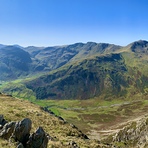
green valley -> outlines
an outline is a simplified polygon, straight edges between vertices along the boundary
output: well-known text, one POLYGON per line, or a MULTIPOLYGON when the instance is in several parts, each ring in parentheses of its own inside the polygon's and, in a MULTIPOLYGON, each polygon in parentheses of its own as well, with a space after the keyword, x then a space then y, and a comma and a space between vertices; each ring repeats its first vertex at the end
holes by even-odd
MULTIPOLYGON (((116 142, 112 138, 124 127, 128 124, 141 121, 143 118, 147 117, 148 101, 148 42, 146 41, 140 40, 123 47, 111 44, 89 42, 85 44, 83 43, 77 43, 72 45, 49 47, 40 48, 31 46, 26 48, 12 47, 1 47, 0 50, 1 55, 0 59, 0 69, 2 75, 0 81, 0 92, 10 95, 17 98, 21 98, 29 101, 42 107, 42 108, 56 117, 61 118, 77 127, 91 139, 98 139, 104 146, 107 142, 117 146, 124 145, 116 136, 116 142), (24 62, 22 56, 27 56, 24 62), (13 50, 13 52, 9 52, 9 50, 13 50)), ((131 146, 138 143, 131 143, 131 146)))

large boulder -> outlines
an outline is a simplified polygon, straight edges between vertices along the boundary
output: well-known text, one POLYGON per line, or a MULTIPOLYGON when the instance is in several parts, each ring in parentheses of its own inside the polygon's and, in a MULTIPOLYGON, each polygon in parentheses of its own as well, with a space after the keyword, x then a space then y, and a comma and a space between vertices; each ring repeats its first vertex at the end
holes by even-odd
POLYGON ((28 141, 29 135, 30 137, 30 132, 32 124, 31 120, 28 118, 26 118, 21 121, 16 123, 14 130, 13 137, 15 140, 15 141, 19 141, 20 142, 25 146, 27 141, 28 141))
POLYGON ((5 139, 9 139, 13 133, 15 126, 16 122, 8 122, 10 123, 6 123, 0 131, 0 137, 1 137, 5 139))
POLYGON ((26 148, 47 148, 48 142, 48 136, 45 132, 42 127, 39 127, 36 131, 36 132, 32 134, 29 138, 29 142, 28 140, 26 148))

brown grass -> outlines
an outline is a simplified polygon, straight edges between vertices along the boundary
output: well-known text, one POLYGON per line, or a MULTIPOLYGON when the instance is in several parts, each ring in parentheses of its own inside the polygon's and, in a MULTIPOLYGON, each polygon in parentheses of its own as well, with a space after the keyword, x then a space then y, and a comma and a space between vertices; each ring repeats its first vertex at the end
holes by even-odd
MULTIPOLYGON (((53 140, 49 141, 48 147, 51 148, 60 148, 64 147, 63 148, 69 147, 68 145, 70 141, 75 141, 79 147, 94 147, 98 144, 92 140, 85 140, 81 137, 81 133, 76 129, 71 127, 69 123, 65 123, 65 124, 57 118, 42 110, 41 109, 40 107, 33 104, 28 101, 25 101, 17 98, 13 98, 9 96, 4 95, 0 95, 0 114, 3 114, 5 119, 9 121, 16 121, 21 120, 24 118, 30 118, 32 121, 32 131, 30 132, 34 132, 37 128, 37 127, 42 126, 47 133, 53 138, 51 139, 53 140)), ((0 139, 0 147, 2 147, 9 148, 9 147, 13 148, 12 144, 10 145, 11 144, 7 141, 0 139)))

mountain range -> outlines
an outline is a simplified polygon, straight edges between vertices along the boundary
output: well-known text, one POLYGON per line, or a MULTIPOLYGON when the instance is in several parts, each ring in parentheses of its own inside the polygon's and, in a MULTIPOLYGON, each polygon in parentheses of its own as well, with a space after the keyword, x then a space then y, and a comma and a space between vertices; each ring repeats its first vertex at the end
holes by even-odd
POLYGON ((0 81, 5 82, 21 79, 18 85, 11 83, 11 85, 5 87, 1 87, 3 92, 8 92, 12 94, 20 94, 20 92, 29 91, 37 99, 87 99, 97 97, 109 98, 112 97, 124 97, 141 93, 145 95, 147 94, 148 82, 148 41, 140 40, 123 47, 118 45, 103 43, 87 42, 89 43, 78 43, 70 45, 50 47, 37 47, 31 46, 24 48, 18 45, 10 46, 0 45, 0 70, 1 74, 0 81), (27 79, 29 76, 29 80, 27 79))
MULTIPOLYGON (((112 147, 123 148, 134 147, 147 148, 148 144, 147 136, 148 126, 148 113, 147 115, 148 106, 148 41, 140 40, 129 44, 126 46, 122 46, 105 43, 96 43, 92 42, 84 43, 78 43, 70 45, 49 47, 36 47, 32 46, 26 47, 22 47, 18 45, 9 45, 9 46, 0 44, 0 103, 1 112, 0 115, 0 147, 16 147, 21 144, 18 140, 13 141, 9 137, 8 140, 2 138, 5 134, 11 136, 11 135, 7 129, 11 123, 20 123, 28 118, 33 122, 32 130, 35 130, 36 128, 41 126, 49 136, 48 147, 88 147, 92 148, 97 147, 112 147), (3 122, 3 115, 7 122, 4 126, 3 122)), ((35 134, 31 131, 30 135, 35 134)))

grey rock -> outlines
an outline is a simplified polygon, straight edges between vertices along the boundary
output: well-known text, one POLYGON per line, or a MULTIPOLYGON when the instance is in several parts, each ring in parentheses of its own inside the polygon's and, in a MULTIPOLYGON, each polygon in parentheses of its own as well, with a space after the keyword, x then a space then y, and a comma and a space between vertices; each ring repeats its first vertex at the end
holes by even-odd
POLYGON ((26 118, 21 121, 16 123, 13 135, 13 138, 16 140, 14 141, 19 141, 20 142, 25 146, 30 134, 31 127, 32 123, 30 119, 28 118, 26 118))
POLYGON ((0 125, 3 126, 8 122, 4 119, 3 115, 0 115, 0 125))
POLYGON ((0 137, 4 138, 5 139, 9 139, 11 136, 14 130, 14 129, 16 122, 8 122, 10 123, 6 123, 0 131, 0 137))
POLYGON ((27 143, 26 148, 47 148, 48 142, 48 136, 45 132, 42 127, 39 127, 36 131, 36 132, 32 134, 29 138, 29 141, 27 143))
POLYGON ((118 132, 117 132, 113 138, 113 142, 121 142, 128 143, 130 140, 130 143, 134 144, 135 147, 139 147, 142 148, 146 147, 146 146, 148 142, 148 118, 143 118, 143 119, 136 121, 132 122, 128 125, 126 126, 118 132))

